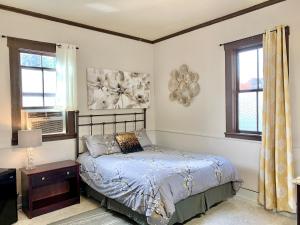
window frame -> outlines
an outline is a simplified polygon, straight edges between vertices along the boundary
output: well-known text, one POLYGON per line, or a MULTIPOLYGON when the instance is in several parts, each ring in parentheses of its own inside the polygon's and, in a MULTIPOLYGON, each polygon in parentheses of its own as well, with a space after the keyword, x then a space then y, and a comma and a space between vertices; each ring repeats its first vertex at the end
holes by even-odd
MULTIPOLYGON (((258 35, 254 36, 224 44, 225 56, 225 86, 226 116, 226 128, 225 137, 250 140, 261 141, 261 134, 245 133, 239 133, 237 129, 236 123, 237 111, 236 112, 237 106, 236 88, 237 82, 236 84, 237 74, 237 49, 245 49, 250 47, 254 47, 256 45, 263 44, 263 33, 258 35)), ((289 67, 289 44, 290 27, 286 25, 285 29, 287 54, 288 66, 289 67)), ((276 32, 276 30, 273 31, 276 32)))
MULTIPOLYGON (((21 74, 20 55, 20 51, 24 51, 31 52, 46 54, 56 54, 56 44, 29 40, 16 38, 12 37, 7 37, 7 45, 9 49, 10 76, 11 102, 11 118, 12 132, 12 136, 11 145, 18 145, 18 132, 21 128, 21 121, 22 99, 22 83, 21 74)), ((75 111, 67 111, 66 114, 66 133, 64 134, 43 135, 43 142, 70 139, 76 138, 75 121, 75 111)), ((40 109, 46 109, 45 107, 40 109)))
POLYGON ((255 36, 229 43, 224 45, 225 53, 225 78, 226 114, 226 128, 225 137, 241 139, 260 141, 261 139, 261 132, 244 131, 240 131, 238 125, 238 95, 239 91, 238 60, 238 53, 242 51, 259 48, 263 47, 263 36, 264 35, 260 34, 255 36))

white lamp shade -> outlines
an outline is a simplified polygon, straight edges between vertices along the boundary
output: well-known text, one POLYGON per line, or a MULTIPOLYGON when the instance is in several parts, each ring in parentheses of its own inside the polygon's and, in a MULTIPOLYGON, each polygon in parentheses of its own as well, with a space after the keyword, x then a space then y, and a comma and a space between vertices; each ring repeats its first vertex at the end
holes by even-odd
POLYGON ((25 148, 36 147, 41 146, 42 144, 42 130, 40 129, 35 129, 33 130, 19 130, 18 133, 18 143, 19 147, 25 148))

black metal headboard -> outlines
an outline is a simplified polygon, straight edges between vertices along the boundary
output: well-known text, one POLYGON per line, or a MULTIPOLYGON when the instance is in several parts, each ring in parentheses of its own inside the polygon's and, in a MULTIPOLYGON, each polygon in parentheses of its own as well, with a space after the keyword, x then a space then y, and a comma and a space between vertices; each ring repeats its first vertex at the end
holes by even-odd
POLYGON ((126 133, 127 129, 127 124, 134 124, 134 130, 137 130, 137 123, 139 123, 143 122, 143 126, 146 130, 146 109, 142 109, 142 111, 138 112, 123 113, 105 114, 98 114, 80 115, 78 110, 77 112, 76 110, 76 134, 77 132, 76 139, 76 157, 78 157, 80 153, 80 148, 79 144, 80 138, 80 127, 89 127, 90 135, 93 135, 93 127, 96 126, 102 126, 102 134, 105 134, 105 126, 108 125, 113 125, 114 133, 118 132, 117 131, 117 124, 123 124, 124 126, 124 130, 126 133), (99 122, 94 122, 95 117, 96 118, 106 118, 110 120, 111 121, 99 122), (88 121, 90 122, 81 123, 80 119, 82 119, 83 118, 90 120, 88 121), (143 115, 141 119, 137 118, 138 115, 143 115), (126 119, 122 118, 122 119, 119 118, 126 115, 126 119), (128 118, 129 116, 133 118, 129 119, 128 118))

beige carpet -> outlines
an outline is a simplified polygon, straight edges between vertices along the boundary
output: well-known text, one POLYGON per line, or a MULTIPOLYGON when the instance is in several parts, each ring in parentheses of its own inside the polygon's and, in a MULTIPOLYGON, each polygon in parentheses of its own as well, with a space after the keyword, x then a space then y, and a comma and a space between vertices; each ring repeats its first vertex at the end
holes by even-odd
MULTIPOLYGON (((253 203, 244 200, 237 197, 234 198, 222 203, 211 209, 204 215, 200 216, 202 217, 195 218, 185 224, 186 225, 296 225, 296 221, 293 216, 286 216, 266 211, 262 208, 253 203)), ((102 225, 128 225, 131 223, 128 220, 118 217, 115 215, 100 208, 78 215, 72 217, 58 222, 53 224, 58 225, 95 225, 93 224, 102 225)))
POLYGON ((186 225, 296 225, 296 221, 295 216, 285 216, 275 213, 269 212, 260 207, 254 203, 250 203, 237 197, 234 198, 222 203, 215 207, 211 209, 204 215, 199 218, 196 218, 186 223, 186 225))

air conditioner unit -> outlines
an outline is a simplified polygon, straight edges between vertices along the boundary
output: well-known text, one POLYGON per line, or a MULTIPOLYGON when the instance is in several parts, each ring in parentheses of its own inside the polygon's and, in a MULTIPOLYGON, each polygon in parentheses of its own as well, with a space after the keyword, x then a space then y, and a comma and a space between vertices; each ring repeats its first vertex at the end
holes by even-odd
POLYGON ((66 117, 65 112, 57 112, 53 111, 43 112, 25 111, 24 120, 26 120, 22 124, 26 126, 27 129, 41 129, 43 135, 56 134, 66 133, 66 117))

